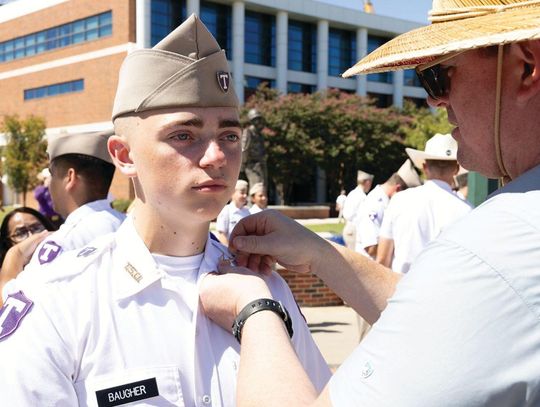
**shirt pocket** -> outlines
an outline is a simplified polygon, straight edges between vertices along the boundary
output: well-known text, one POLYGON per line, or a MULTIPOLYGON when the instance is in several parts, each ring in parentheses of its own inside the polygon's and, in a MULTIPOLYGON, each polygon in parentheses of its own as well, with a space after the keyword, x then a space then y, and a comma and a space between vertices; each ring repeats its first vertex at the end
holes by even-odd
POLYGON ((79 406, 102 407, 127 405, 148 406, 185 406, 181 385, 179 367, 152 367, 150 368, 142 368, 119 370, 113 372, 90 377, 75 383, 75 388, 79 401, 79 406))

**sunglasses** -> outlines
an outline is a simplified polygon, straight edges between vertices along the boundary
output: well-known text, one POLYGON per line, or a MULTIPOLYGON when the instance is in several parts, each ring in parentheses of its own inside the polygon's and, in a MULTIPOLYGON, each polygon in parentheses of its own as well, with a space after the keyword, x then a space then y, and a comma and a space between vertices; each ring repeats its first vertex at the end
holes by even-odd
POLYGON ((430 97, 435 100, 445 97, 450 93, 450 78, 448 74, 451 67, 449 66, 443 66, 440 64, 453 58, 463 52, 457 52, 442 56, 426 64, 419 65, 415 70, 421 84, 430 97))
POLYGON ((30 225, 21 227, 16 229, 14 233, 9 236, 9 237, 14 243, 18 243, 25 240, 32 235, 39 233, 45 230, 45 226, 40 223, 35 223, 30 225))

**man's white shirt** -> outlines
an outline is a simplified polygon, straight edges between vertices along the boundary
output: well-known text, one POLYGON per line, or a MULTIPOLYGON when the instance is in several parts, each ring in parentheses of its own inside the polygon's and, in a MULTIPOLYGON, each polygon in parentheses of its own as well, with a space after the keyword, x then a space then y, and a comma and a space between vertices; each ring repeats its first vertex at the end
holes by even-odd
POLYGON ((355 251, 368 256, 366 248, 378 244, 379 232, 384 216, 385 210, 390 200, 381 185, 377 185, 367 196, 360 208, 356 220, 356 244, 355 251))
POLYGON ((235 202, 231 202, 224 207, 218 216, 216 220, 216 227, 217 231, 222 232, 229 238, 232 231, 238 222, 243 218, 250 215, 250 210, 245 206, 239 208, 233 203, 235 202))
POLYGON ((421 186, 405 190, 394 195, 386 210, 380 231, 380 237, 394 240, 394 256, 391 268, 397 272, 406 273, 417 256, 427 244, 439 235, 441 231, 449 225, 470 212, 472 208, 467 202, 462 200, 454 194, 450 186, 445 182, 438 180, 428 180, 421 186))
MULTIPOLYGON (((47 267, 46 271, 31 279, 15 280, 11 293, 15 296, 20 290, 33 304, 14 333, 0 341, 0 394, 6 405, 97 406, 97 397, 125 397, 128 402, 142 393, 140 386, 156 386, 159 395, 144 401, 156 406, 183 405, 190 406, 235 406, 236 385, 240 346, 232 335, 206 318, 198 304, 198 287, 203 276, 215 270, 220 258, 231 256, 224 246, 208 238, 203 256, 195 256, 182 265, 175 259, 151 255, 128 218, 115 234, 110 234, 94 241, 84 248, 65 253, 47 267)), ((274 298, 281 301, 291 314, 294 331, 292 342, 301 361, 319 392, 330 378, 329 370, 317 347, 285 281, 274 272, 267 280, 274 298)), ((8 297, 7 303, 18 301, 16 297, 8 297)))
POLYGON ((360 206, 364 201, 366 199, 366 195, 364 191, 362 186, 358 186, 351 191, 350 191, 345 200, 343 207, 343 216, 346 221, 354 224, 360 206))

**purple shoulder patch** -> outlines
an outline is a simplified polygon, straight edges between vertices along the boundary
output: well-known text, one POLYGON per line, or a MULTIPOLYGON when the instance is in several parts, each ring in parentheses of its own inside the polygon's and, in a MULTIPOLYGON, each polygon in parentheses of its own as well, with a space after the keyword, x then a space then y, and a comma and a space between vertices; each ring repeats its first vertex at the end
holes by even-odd
POLYGON ((53 261, 62 250, 61 246, 53 241, 45 241, 41 247, 38 254, 38 259, 40 264, 44 264, 53 261))
POLYGON ((24 295, 22 291, 9 295, 0 311, 0 341, 12 334, 17 328, 34 303, 24 295))

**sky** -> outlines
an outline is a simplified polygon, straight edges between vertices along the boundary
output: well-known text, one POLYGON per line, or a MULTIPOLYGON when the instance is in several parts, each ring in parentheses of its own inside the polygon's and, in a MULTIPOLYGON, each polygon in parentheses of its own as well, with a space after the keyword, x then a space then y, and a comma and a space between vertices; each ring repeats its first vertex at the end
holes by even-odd
MULTIPOLYGON (((376 14, 384 15, 427 24, 427 13, 431 8, 432 0, 371 0, 376 14)), ((317 0, 319 1, 340 6, 363 10, 363 0, 317 0)))

